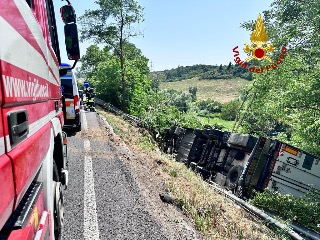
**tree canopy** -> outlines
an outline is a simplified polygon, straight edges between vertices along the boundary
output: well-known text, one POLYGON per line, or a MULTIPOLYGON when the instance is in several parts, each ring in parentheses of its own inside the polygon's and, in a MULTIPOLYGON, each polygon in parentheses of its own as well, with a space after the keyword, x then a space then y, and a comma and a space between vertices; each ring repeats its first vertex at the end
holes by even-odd
POLYGON ((122 106, 122 110, 126 112, 127 104, 128 100, 126 94, 127 89, 126 74, 126 52, 124 48, 131 38, 140 35, 139 31, 134 28, 137 23, 143 21, 143 8, 134 0, 98 0, 94 2, 99 5, 99 8, 95 10, 87 10, 84 15, 80 17, 80 22, 82 27, 80 31, 81 35, 81 40, 93 40, 94 43, 98 44, 102 44, 110 49, 113 49, 115 56, 119 58, 120 62, 120 73, 122 96, 121 100, 122 106))
MULTIPOLYGON (((295 0, 277 0, 272 3, 270 10, 264 12, 264 21, 269 39, 273 43, 276 50, 272 57, 275 61, 279 55, 282 46, 286 46, 287 50, 285 59, 281 65, 276 69, 262 74, 254 74, 254 81, 252 85, 248 86, 250 90, 247 105, 242 124, 243 130, 262 135, 276 135, 278 138, 289 142, 308 151, 319 154, 320 152, 320 86, 319 51, 320 37, 318 33, 320 25, 320 1, 316 0, 307 1, 295 0)), ((254 21, 249 21, 241 25, 252 32, 254 21)))
POLYGON ((191 66, 180 66, 176 68, 168 70, 152 72, 151 77, 160 81, 167 82, 179 81, 182 80, 197 77, 201 80, 227 79, 237 78, 238 77, 243 78, 247 80, 252 80, 252 73, 244 69, 237 66, 232 68, 231 61, 228 66, 219 65, 221 66, 207 65, 199 64, 191 66))

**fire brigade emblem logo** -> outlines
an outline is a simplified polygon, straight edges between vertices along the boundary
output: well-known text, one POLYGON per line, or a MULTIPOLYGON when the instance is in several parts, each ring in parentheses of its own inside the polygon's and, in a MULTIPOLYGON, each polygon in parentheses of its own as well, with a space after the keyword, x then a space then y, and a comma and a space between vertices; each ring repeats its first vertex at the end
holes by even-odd
POLYGON ((241 60, 240 56, 239 47, 237 46, 232 49, 234 54, 234 60, 236 64, 240 66, 244 69, 248 69, 251 73, 261 73, 276 69, 280 64, 284 61, 287 49, 283 45, 280 54, 277 60, 271 60, 275 57, 274 54, 275 49, 272 42, 268 44, 268 36, 266 32, 264 24, 260 13, 256 21, 254 30, 251 34, 250 39, 253 44, 245 44, 244 52, 249 56, 244 60, 246 61, 241 60), (253 66, 247 62, 252 60, 254 59, 260 61, 264 60, 264 59, 270 62, 266 65, 259 64, 259 66, 253 66))
POLYGON ((268 55, 267 57, 267 53, 271 53, 275 50, 272 43, 268 44, 267 45, 268 38, 263 21, 261 15, 260 13, 259 15, 256 22, 254 31, 252 33, 250 39, 253 44, 249 44, 245 43, 245 48, 242 50, 247 53, 249 57, 245 59, 247 63, 248 62, 253 59, 259 60, 260 61, 264 59, 265 59, 270 62, 272 62, 272 60, 268 55))

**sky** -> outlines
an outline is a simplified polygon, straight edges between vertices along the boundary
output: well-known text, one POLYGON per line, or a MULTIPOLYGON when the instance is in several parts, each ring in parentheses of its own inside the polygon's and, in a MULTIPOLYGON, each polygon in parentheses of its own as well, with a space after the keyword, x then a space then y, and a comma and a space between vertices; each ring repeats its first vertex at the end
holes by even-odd
MULTIPOLYGON (((249 0, 243 1, 231 0, 138 0, 139 4, 144 8, 144 22, 139 24, 139 28, 144 34, 130 41, 142 50, 143 55, 149 59, 149 66, 152 71, 160 71, 175 68, 179 66, 189 66, 197 64, 218 65, 223 64, 225 65, 234 60, 232 49, 238 45, 241 50, 244 46, 244 43, 250 43, 250 34, 252 33, 241 28, 239 24, 249 20, 256 20, 259 14, 268 9, 273 0, 249 0)), ((68 61, 64 45, 63 24, 59 14, 59 7, 64 4, 60 0, 54 0, 56 7, 57 23, 60 45, 62 62, 72 63, 72 61, 68 61)), ((70 0, 78 16, 84 15, 85 10, 98 8, 93 0, 70 0)), ((86 48, 92 44, 91 42, 80 43, 81 55, 85 54, 86 48)), ((240 57, 245 58, 244 53, 240 51, 240 57)))

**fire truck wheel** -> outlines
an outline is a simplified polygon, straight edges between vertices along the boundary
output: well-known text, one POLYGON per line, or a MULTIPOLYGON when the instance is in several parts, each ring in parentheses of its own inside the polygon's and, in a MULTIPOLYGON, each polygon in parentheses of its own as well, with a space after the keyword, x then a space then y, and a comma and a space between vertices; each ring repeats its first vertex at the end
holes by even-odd
POLYGON ((76 127, 76 131, 79 132, 80 132, 82 128, 81 123, 78 123, 80 124, 76 127))
POLYGON ((238 165, 237 166, 233 166, 228 172, 227 176, 226 177, 226 186, 231 188, 235 188, 240 176, 241 176, 242 170, 243 172, 243 167, 238 165))
POLYGON ((63 191, 61 182, 59 182, 59 176, 57 166, 54 160, 53 165, 53 187, 54 207, 54 228, 55 240, 60 240, 61 238, 61 231, 63 226, 64 218, 64 210, 63 191))

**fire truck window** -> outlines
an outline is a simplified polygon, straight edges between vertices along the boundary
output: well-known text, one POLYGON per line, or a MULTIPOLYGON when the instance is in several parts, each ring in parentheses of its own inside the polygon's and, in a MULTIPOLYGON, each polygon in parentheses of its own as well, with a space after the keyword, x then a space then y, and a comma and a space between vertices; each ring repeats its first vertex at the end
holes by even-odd
POLYGON ((27 3, 32 10, 33 8, 33 0, 26 0, 27 3))

